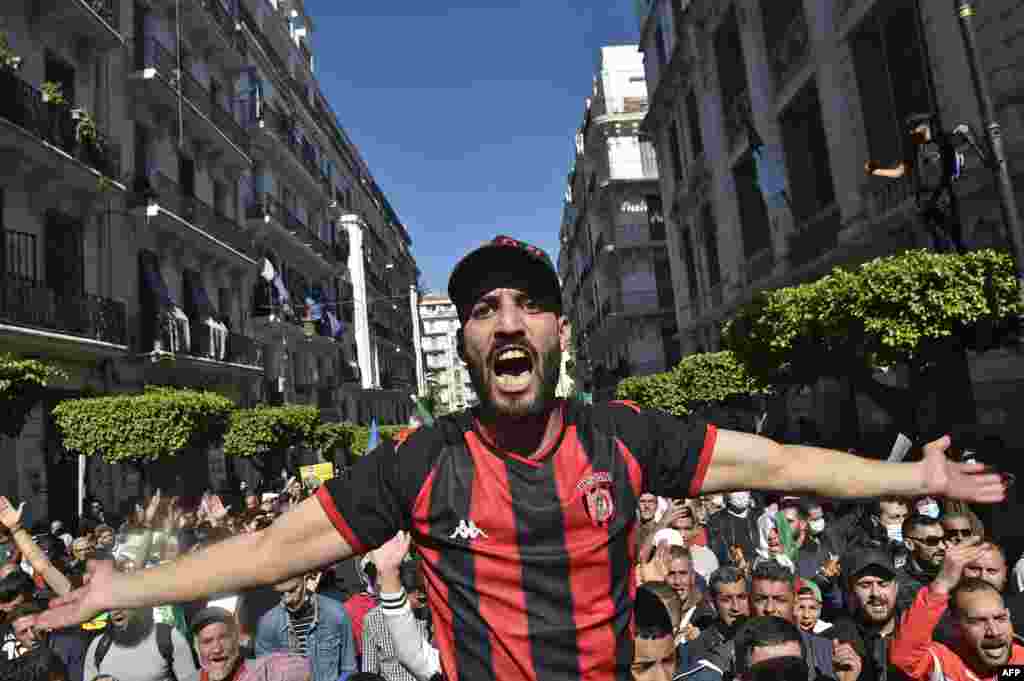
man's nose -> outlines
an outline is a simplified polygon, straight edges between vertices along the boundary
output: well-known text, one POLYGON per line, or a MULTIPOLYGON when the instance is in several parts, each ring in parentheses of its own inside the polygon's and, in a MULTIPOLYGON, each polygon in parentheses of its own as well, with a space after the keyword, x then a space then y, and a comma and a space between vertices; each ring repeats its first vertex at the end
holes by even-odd
POLYGON ((497 330, 509 333, 520 331, 522 328, 522 315, 517 305, 504 303, 500 303, 496 312, 497 324, 497 330))

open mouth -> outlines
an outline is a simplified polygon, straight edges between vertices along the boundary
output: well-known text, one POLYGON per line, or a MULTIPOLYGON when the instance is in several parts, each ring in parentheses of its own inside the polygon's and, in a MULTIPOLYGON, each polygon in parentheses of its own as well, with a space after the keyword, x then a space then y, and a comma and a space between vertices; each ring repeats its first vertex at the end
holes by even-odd
POLYGON ((1007 650, 1007 646, 1006 642, 984 642, 981 646, 984 655, 990 658, 998 660, 1004 656, 1007 650))
POLYGON ((529 353, 520 347, 506 347, 497 353, 492 362, 492 366, 495 377, 495 382, 498 388, 505 392, 518 392, 526 389, 529 385, 533 367, 533 361, 529 353))

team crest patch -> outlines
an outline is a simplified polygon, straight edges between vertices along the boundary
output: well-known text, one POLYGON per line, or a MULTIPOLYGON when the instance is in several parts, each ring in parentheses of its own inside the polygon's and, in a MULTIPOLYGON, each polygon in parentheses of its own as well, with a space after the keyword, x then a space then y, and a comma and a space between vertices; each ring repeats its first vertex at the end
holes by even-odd
POLYGON ((596 526, 602 527, 606 525, 614 515, 614 500, 612 490, 612 476, 606 472, 597 472, 581 480, 576 487, 583 492, 583 502, 588 516, 596 526))

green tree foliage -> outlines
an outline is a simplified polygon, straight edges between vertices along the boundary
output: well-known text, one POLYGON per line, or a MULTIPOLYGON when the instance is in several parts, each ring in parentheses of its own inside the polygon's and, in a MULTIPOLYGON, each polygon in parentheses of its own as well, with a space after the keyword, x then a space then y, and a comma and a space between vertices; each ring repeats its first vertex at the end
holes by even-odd
MULTIPOLYGON (((371 429, 369 426, 363 426, 352 424, 342 424, 351 429, 352 434, 351 453, 356 456, 361 456, 366 453, 368 448, 371 429)), ((404 425, 379 425, 378 430, 380 438, 380 442, 393 438, 400 432, 409 427, 404 425)))
POLYGON ((354 437, 354 432, 352 424, 333 422, 322 423, 316 427, 306 444, 326 460, 334 461, 337 451, 350 451, 354 437))
POLYGON ((751 372, 765 382, 810 383, 823 375, 842 375, 850 372, 851 362, 867 368, 878 368, 922 360, 930 343, 954 337, 965 339, 967 348, 983 350, 1003 333, 1023 312, 1012 258, 1006 254, 987 249, 961 255, 914 251, 873 260, 850 270, 838 268, 818 281, 763 293, 723 328, 724 343, 751 372), (984 334, 974 333, 981 327, 988 331, 984 334))
POLYGON ((617 388, 617 399, 632 400, 644 408, 658 409, 682 417, 715 405, 739 405, 757 396, 766 395, 770 392, 766 385, 753 377, 730 351, 712 353, 700 353, 687 356, 671 371, 640 377, 630 377, 621 381, 617 388))
POLYGON ((39 360, 18 358, 8 354, 0 354, 0 433, 9 437, 19 437, 30 412, 42 398, 48 385, 54 381, 67 378, 66 374, 60 369, 39 360))
POLYGON ((225 432, 234 404, 228 399, 215 393, 162 387, 147 387, 142 394, 121 395, 65 400, 54 407, 53 414, 66 449, 90 456, 100 456, 110 463, 155 461, 191 448, 204 448, 220 440, 225 432))
MULTIPOLYGON (((326 438, 318 441, 318 430, 322 425, 319 411, 315 406, 301 405, 263 406, 235 410, 230 417, 230 425, 224 437, 224 451, 226 455, 250 457, 269 452, 279 452, 300 444, 315 444, 326 446, 330 444, 326 438)), ((328 435, 325 430, 320 436, 328 435)))

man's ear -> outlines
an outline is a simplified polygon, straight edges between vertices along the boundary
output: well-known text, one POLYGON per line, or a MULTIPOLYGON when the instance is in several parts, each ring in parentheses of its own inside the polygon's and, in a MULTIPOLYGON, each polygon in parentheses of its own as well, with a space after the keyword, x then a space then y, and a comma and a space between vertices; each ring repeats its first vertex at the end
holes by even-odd
POLYGON ((456 348, 457 354, 461 361, 466 362, 465 356, 464 333, 462 328, 458 328, 456 335, 456 342, 457 346, 456 348))
POLYGON ((560 348, 563 353, 567 351, 570 345, 571 329, 571 324, 568 318, 564 315, 559 317, 559 334, 560 348))

